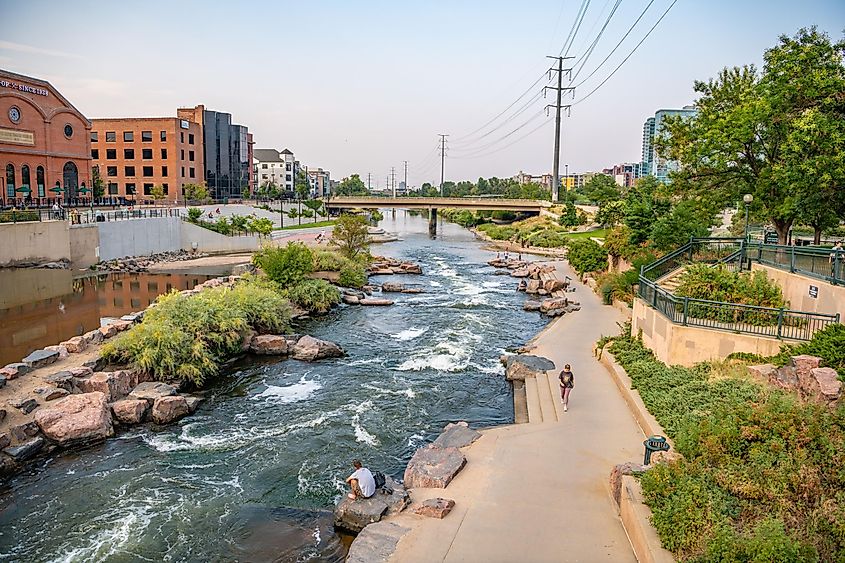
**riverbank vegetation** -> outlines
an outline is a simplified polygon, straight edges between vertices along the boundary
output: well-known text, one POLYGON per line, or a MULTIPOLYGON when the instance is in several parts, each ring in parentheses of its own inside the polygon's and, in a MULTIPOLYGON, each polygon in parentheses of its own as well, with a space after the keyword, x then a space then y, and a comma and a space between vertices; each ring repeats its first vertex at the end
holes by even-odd
POLYGON ((218 233, 229 236, 241 234, 257 234, 260 236, 269 236, 273 229, 273 222, 269 219, 250 216, 245 216, 235 215, 218 217, 216 221, 206 220, 203 219, 203 211, 199 208, 188 208, 188 221, 199 226, 218 233))
POLYGON ((652 520, 664 546, 682 561, 839 561, 845 557, 845 434, 845 404, 834 409, 802 401, 794 396, 751 379, 743 363, 730 362, 706 363, 690 368, 668 366, 658 361, 639 339, 631 337, 628 325, 621 336, 609 339, 611 352, 626 370, 646 406, 672 438, 682 458, 655 466, 640 477, 646 500, 653 513, 652 520))

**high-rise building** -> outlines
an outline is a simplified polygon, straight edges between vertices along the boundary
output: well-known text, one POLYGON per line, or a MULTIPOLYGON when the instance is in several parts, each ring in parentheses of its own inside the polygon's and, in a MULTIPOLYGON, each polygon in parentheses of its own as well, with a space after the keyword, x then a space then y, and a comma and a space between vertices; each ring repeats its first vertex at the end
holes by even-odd
POLYGON ((638 179, 642 176, 642 163, 638 162, 636 163, 621 163, 602 170, 602 173, 612 177, 620 187, 632 187, 638 179))
POLYGON ((669 173, 678 169, 677 162, 661 157, 655 147, 655 139, 664 134, 663 122, 666 117, 673 116, 694 117, 697 112, 694 106, 685 106, 681 109, 662 109, 657 111, 653 117, 649 117, 645 122, 643 128, 642 161, 642 175, 652 175, 662 182, 667 182, 669 173))

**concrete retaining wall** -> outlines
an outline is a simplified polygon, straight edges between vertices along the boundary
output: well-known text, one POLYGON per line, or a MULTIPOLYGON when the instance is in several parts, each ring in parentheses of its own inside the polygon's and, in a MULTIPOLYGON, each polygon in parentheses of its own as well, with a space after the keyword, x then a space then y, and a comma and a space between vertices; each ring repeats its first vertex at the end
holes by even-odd
POLYGON ((19 264, 30 263, 42 263, 70 259, 69 234, 68 222, 64 221, 45 221, 41 222, 9 223, 0 223, 0 267, 12 267, 19 264))
POLYGON ((84 225, 72 225, 69 230, 69 249, 72 269, 85 269, 99 261, 99 248, 100 244, 99 233, 99 227, 95 224, 88 224, 84 225))
POLYGON ((641 329, 644 345, 652 350, 657 358, 664 363, 674 365, 690 366, 703 361, 724 359, 733 352, 744 352, 768 356, 777 354, 784 340, 674 324, 661 314, 649 306, 639 297, 634 302, 632 321, 632 334, 636 336, 641 329))
POLYGON ((832 314, 840 313, 845 321, 845 286, 835 286, 827 282, 806 276, 785 271, 757 263, 752 263, 752 270, 763 270, 767 276, 781 287, 785 298, 790 304, 790 308, 794 310, 832 314), (810 294, 810 286, 817 288, 817 297, 813 298, 810 294))
POLYGON ((639 563, 669 563, 674 562, 674 558, 670 552, 663 548, 655 530, 651 524, 651 510, 644 502, 641 488, 638 481, 634 476, 622 476, 622 482, 619 511, 622 522, 629 539, 636 557, 639 563))
POLYGON ((177 217, 163 217, 98 223, 100 246, 100 260, 107 260, 129 256, 139 256, 168 251, 175 251, 182 248, 180 232, 181 219, 177 217))
POLYGON ((229 237, 179 219, 180 225, 181 249, 192 250, 192 243, 197 243, 197 250, 201 252, 214 253, 247 252, 259 250, 262 239, 256 235, 229 237))

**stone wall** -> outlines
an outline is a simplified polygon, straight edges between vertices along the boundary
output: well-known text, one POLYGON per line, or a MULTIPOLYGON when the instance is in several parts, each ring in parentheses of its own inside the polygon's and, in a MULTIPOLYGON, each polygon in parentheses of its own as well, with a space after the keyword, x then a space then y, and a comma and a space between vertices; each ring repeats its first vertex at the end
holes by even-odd
POLYGON ((69 256, 72 269, 85 269, 99 261, 99 248, 100 244, 99 229, 96 224, 88 224, 84 225, 72 225, 69 230, 69 256))
POLYGON ((752 263, 752 270, 763 270, 767 276, 781 287, 785 298, 790 304, 790 308, 794 310, 832 314, 840 313, 845 320, 845 286, 834 286, 828 282, 764 265, 757 263, 752 263), (817 287, 817 297, 813 298, 810 294, 810 286, 817 287))
POLYGON ((776 339, 696 327, 676 325, 638 297, 634 302, 632 321, 632 334, 636 335, 641 329, 643 342, 652 351, 659 360, 667 364, 690 366, 703 361, 723 359, 733 352, 745 352, 768 356, 776 355, 784 341, 776 339))
POLYGON ((69 236, 69 229, 67 221, 43 221, 41 222, 7 223, 0 223, 0 267, 12 267, 20 264, 53 262, 70 259, 69 236))

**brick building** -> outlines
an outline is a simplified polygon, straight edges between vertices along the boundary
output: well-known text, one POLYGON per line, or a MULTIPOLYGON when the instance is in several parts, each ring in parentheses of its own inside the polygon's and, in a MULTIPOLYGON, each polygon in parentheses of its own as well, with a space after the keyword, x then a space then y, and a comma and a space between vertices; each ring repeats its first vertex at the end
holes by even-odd
POLYGON ((157 185, 162 186, 166 201, 175 203, 184 201, 183 186, 187 184, 203 184, 204 178, 203 123, 180 117, 154 117, 150 118, 112 118, 94 119, 91 135, 91 156, 105 185, 105 197, 142 202, 152 202, 152 189, 157 185))
POLYGON ((84 116, 48 82, 38 79, 0 70, 0 162, 5 176, 0 201, 4 207, 23 202, 29 205, 48 205, 57 198, 71 203, 89 199, 92 194, 80 193, 82 187, 91 188, 90 130, 92 126, 90 121, 84 116), (63 192, 53 191, 57 185, 62 188, 63 192))

